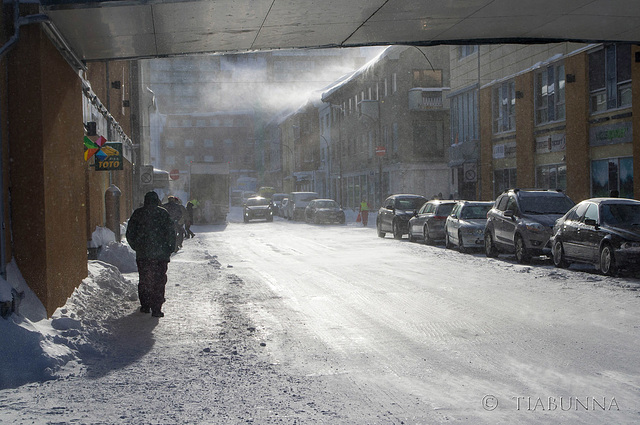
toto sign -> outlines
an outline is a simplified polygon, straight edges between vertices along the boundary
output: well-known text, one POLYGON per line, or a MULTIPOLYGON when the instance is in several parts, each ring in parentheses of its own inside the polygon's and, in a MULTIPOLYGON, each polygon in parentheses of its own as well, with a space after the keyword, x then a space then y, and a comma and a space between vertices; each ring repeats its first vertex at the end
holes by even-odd
POLYGON ((169 176, 171 179, 172 180, 178 180, 180 176, 179 175, 179 170, 177 169, 172 169, 170 172, 169 176))

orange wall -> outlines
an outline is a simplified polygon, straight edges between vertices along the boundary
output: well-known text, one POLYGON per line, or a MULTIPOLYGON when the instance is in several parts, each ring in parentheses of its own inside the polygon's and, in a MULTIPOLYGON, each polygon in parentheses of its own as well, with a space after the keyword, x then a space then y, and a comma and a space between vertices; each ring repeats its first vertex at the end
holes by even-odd
POLYGON ((85 198, 83 177, 84 169, 81 140, 83 135, 81 100, 81 84, 74 72, 36 25, 22 28, 20 42, 9 54, 9 121, 10 169, 12 208, 13 255, 26 281, 43 303, 49 315, 65 302, 75 288, 87 274, 84 203, 85 198))

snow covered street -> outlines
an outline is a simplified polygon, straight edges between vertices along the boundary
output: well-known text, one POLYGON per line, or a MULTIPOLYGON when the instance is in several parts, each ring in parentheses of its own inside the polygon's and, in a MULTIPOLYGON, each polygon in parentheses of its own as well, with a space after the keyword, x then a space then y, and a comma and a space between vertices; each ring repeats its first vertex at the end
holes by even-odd
POLYGON ((295 223, 276 218, 273 223, 231 221, 227 226, 193 227, 197 238, 187 240, 169 264, 165 317, 159 320, 138 312, 135 296, 136 273, 125 273, 124 293, 106 296, 122 311, 91 339, 100 343, 92 349, 79 349, 80 355, 48 380, 0 390, 0 424, 80 423, 201 424, 272 423, 299 424, 426 424, 445 423, 484 424, 542 423, 631 424, 640 422, 640 316, 639 279, 633 276, 606 278, 585 268, 556 269, 547 261, 523 267, 507 256, 489 260, 482 254, 462 254, 445 248, 376 237, 373 219, 367 227, 295 223))

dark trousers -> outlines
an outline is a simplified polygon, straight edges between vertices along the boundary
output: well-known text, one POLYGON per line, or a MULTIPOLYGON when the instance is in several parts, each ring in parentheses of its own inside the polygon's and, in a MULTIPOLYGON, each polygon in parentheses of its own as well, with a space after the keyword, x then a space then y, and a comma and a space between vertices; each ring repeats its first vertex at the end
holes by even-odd
POLYGON ((365 211, 361 211, 361 216, 362 224, 363 226, 367 226, 368 220, 368 215, 369 211, 367 210, 363 210, 365 211))
POLYGON ((186 221, 185 224, 185 237, 187 238, 194 237, 195 235, 190 229, 192 222, 190 221, 186 221))
POLYGON ((167 280, 167 275, 168 261, 156 259, 136 259, 139 275, 138 293, 141 306, 150 308, 154 312, 160 312, 165 299, 165 288, 167 280))

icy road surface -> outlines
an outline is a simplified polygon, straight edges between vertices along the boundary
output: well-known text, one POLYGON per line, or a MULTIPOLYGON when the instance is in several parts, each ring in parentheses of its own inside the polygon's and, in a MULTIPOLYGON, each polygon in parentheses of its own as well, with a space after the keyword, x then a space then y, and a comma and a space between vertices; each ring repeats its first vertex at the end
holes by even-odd
POLYGON ((158 320, 136 312, 137 303, 126 301, 129 314, 113 324, 113 333, 105 341, 107 355, 86 356, 81 374, 1 392, 0 423, 273 424, 532 424, 537 423, 640 424, 640 302, 637 277, 606 278, 584 269, 559 270, 544 261, 530 266, 517 265, 512 258, 488 259, 481 254, 463 254, 441 247, 378 238, 373 227, 308 225, 276 219, 273 223, 256 222, 194 228, 196 234, 170 262, 164 318, 158 320))

